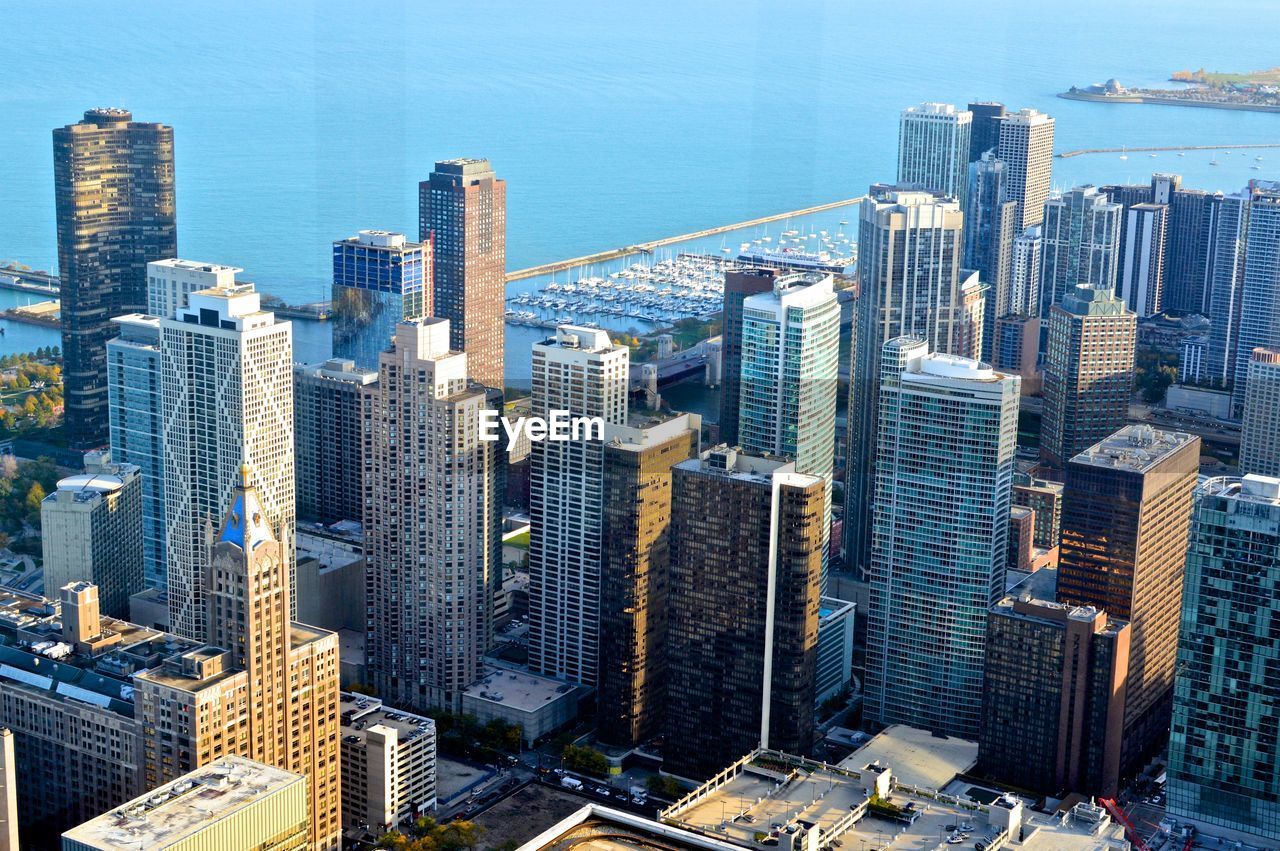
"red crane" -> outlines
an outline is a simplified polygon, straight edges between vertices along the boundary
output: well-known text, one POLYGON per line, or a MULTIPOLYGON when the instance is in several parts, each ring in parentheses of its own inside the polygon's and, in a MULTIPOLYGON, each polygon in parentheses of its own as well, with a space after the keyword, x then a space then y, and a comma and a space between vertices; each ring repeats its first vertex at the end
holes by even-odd
POLYGON ((1108 798, 1101 798, 1097 801, 1119 822, 1123 825, 1133 847, 1134 851, 1150 851, 1149 847, 1142 839, 1132 822, 1116 800, 1108 798))

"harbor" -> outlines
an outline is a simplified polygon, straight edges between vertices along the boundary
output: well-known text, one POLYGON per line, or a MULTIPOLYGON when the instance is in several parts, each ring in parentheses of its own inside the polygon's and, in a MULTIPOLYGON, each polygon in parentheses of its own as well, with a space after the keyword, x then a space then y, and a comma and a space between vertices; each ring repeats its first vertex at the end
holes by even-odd
POLYGON ((1211 145, 1140 146, 1129 146, 1094 148, 1070 150, 1056 153, 1056 158, 1067 159, 1085 155, 1113 153, 1122 154, 1144 152, 1225 151, 1259 149, 1280 149, 1280 143, 1245 143, 1241 144, 1211 145))

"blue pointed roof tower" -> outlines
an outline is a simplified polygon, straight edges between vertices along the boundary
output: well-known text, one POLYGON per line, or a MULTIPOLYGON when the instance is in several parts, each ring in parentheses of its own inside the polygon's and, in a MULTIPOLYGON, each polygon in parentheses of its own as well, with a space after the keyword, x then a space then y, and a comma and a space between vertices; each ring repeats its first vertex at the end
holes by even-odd
POLYGON ((276 541, 275 536, 268 522, 266 514, 258 498, 256 489, 250 482, 250 472, 247 464, 241 464, 241 481, 233 491, 231 503, 216 542, 220 543, 224 542, 233 544, 245 552, 249 552, 265 541, 276 541))

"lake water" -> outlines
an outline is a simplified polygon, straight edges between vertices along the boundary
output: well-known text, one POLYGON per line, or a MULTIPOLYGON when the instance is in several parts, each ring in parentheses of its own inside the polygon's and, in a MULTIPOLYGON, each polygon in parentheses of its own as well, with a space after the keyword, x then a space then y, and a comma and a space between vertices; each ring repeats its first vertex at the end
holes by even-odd
MULTIPOLYGON (((898 111, 923 100, 993 100, 1040 109, 1056 116, 1058 148, 1280 142, 1280 115, 1173 107, 1093 104, 1056 99, 1058 90, 1116 77, 1126 84, 1156 84, 1178 68, 1243 70, 1276 64, 1272 39, 1252 37, 1280 26, 1280 10, 1269 0, 1043 3, 997 0, 982 3, 827 0, 601 3, 590 0, 342 3, 329 1, 219 2, 6 2, 0 21, 8 50, 0 68, 0 257, 47 269, 56 268, 50 131, 97 105, 125 105, 139 118, 172 124, 176 133, 180 252, 183 257, 239 265, 262 289, 299 303, 327 298, 331 241, 370 227, 416 232, 416 186, 438 158, 487 155, 508 183, 508 265, 513 268, 859 195, 870 183, 894 178, 898 111)), ((1146 180, 1153 169, 1181 172, 1185 185, 1232 191, 1252 177, 1280 177, 1280 150, 1216 157, 1211 152, 1089 156, 1055 161, 1055 185, 1146 180)), ((57 334, 29 326, 0 340, 0 350, 51 343, 57 334)), ((539 332, 511 328, 512 377, 527 369, 527 346, 539 332)), ((323 325, 299 331, 301 358, 321 357, 327 342, 323 325)))

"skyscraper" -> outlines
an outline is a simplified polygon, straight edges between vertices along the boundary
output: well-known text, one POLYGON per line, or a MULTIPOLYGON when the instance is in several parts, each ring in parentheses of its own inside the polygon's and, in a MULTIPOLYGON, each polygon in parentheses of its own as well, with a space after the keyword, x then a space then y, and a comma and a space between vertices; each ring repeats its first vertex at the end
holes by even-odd
POLYGON ((1045 205, 1042 232, 1043 239, 1040 284, 1041 293, 1040 316, 1047 320, 1051 308, 1058 303, 1077 285, 1085 284, 1111 291, 1116 289, 1120 264, 1119 241, 1122 224, 1121 205, 1108 201, 1106 195, 1092 185, 1077 188, 1048 200, 1045 205))
POLYGON ((924 341, 902 336, 885 343, 881 360, 881 377, 864 710, 867 718, 880 724, 904 723, 966 738, 977 738, 981 711, 983 662, 987 613, 1003 593, 1019 398, 1019 379, 972 360, 930 352, 924 341))
POLYGON ((979 741, 979 772, 1003 782, 1049 795, 1071 792, 1114 797, 1119 789, 1122 724, 1131 627, 1093 606, 1071 606, 1056 602, 1056 569, 1043 567, 1023 580, 992 608, 987 624, 983 708, 979 741))
POLYGON ((87 453, 85 473, 61 479, 56 490, 45 498, 40 509, 45 592, 48 596, 65 585, 78 581, 93 582, 101 589, 101 608, 113 617, 128 616, 130 595, 144 590, 142 491, 140 469, 133 465, 112 463, 106 453, 87 453))
POLYGON ((1183 588, 1168 765, 1168 810, 1171 815, 1232 839, 1266 846, 1280 841, 1280 781, 1275 754, 1275 731, 1280 723, 1280 687, 1274 675, 1280 644, 1273 625, 1280 621, 1280 479, 1247 474, 1243 479, 1217 478, 1206 481, 1197 491, 1183 588))
POLYGON ((164 498, 163 406, 161 389, 160 318, 141 314, 126 314, 112 320, 120 335, 107 343, 111 456, 114 462, 138 466, 141 478, 143 561, 144 583, 147 588, 165 589, 167 585, 165 534, 166 517, 164 498))
POLYGON ((1058 602, 1074 606, 1096 606, 1112 618, 1130 622, 1131 634, 1122 740, 1121 774, 1132 772, 1168 735, 1170 701, 1178 639, 1178 626, 1191 504, 1199 467, 1200 438, 1184 433, 1159 431, 1147 426, 1127 426, 1072 458, 1066 468, 1058 590, 1058 602))
POLYGON ((747 297, 772 290, 777 271, 771 269, 755 268, 725 270, 722 316, 721 371, 721 398, 718 424, 720 441, 730 446, 737 445, 739 441, 738 426, 741 380, 742 327, 743 303, 747 297))
POLYGON ((1013 239, 1010 275, 1010 285, 1006 315, 1039 316, 1040 294, 1041 289, 1040 278, 1043 248, 1042 228, 1035 225, 1013 239))
POLYGON ((1208 313, 1207 286, 1211 259, 1214 255, 1217 218, 1222 202, 1222 194, 1195 190, 1179 189, 1172 192, 1165 260, 1165 301, 1168 309, 1184 313, 1208 313))
POLYGON ((292 334, 290 322, 277 322, 273 313, 261 309, 259 295, 250 283, 190 293, 187 307, 161 322, 161 375, 167 563, 171 630, 191 638, 205 635, 205 569, 208 562, 208 528, 219 520, 240 477, 241 464, 248 464, 272 528, 277 530, 290 571, 294 564, 295 487, 294 482, 292 334))
POLYGON ((177 255, 172 127, 133 121, 131 113, 123 109, 103 108, 86 111, 83 121, 53 130, 54 166, 62 335, 67 433, 73 446, 84 448, 103 446, 109 438, 106 362, 106 343, 116 332, 109 320, 121 314, 144 311, 147 303, 146 263, 177 255))
POLYGON ((604 450, 599 682, 597 698, 600 740, 629 747, 643 743, 658 732, 662 718, 663 689, 666 678, 666 642, 669 582, 669 528, 671 520, 672 467, 698 453, 699 416, 683 414, 668 417, 636 414, 629 426, 610 425, 606 428, 604 450))
POLYGON ((928 190, 942 193, 963 203, 967 192, 968 167, 973 114, 949 104, 925 103, 902 111, 900 118, 897 182, 901 184, 918 184, 928 190))
POLYGON ((333 242, 333 349, 335 357, 352 360, 362 370, 377 371, 380 354, 390 346, 398 323, 432 317, 433 253, 429 235, 422 244, 407 242, 403 234, 379 230, 362 230, 355 237, 333 242))
POLYGON ((377 384, 372 387, 364 466, 366 494, 364 520, 368 622, 366 651, 371 680, 379 695, 396 704, 424 710, 438 706, 461 712, 462 691, 480 676, 482 656, 491 642, 493 594, 501 580, 501 474, 498 442, 483 439, 479 428, 481 410, 501 410, 496 391, 467 383, 467 354, 450 350, 449 322, 439 318, 399 324, 392 349, 382 354, 377 384))
POLYGON ((979 161, 984 153, 998 149, 1001 123, 1007 111, 1003 103, 996 102, 972 102, 966 107, 973 116, 972 121, 969 158, 970 163, 979 161))
POLYGON ((793 463, 752 456, 721 446, 676 465, 672 475, 671 568, 666 716, 667 765, 676 774, 699 777, 713 774, 758 745, 796 754, 808 748, 812 742, 821 574, 821 528, 824 513, 823 482, 818 477, 795 473, 793 463))
POLYGON ((1247 189, 1224 197, 1221 202, 1213 236, 1213 250, 1208 260, 1205 301, 1210 325, 1209 341, 1205 361, 1204 380, 1225 389, 1234 385, 1239 339, 1244 267, 1252 193, 1247 189))
POLYGON ((997 156, 1008 168, 1008 198, 1018 202, 1016 231, 1020 233, 1043 220, 1045 203, 1048 198, 1051 185, 1055 119, 1033 109, 1024 109, 1001 117, 997 156))
MULTIPOLYGON (((603 495, 603 435, 581 433, 581 439, 533 442, 530 455, 529 662, 534 672, 594 686, 598 674, 603 495)), ((599 417, 606 424, 625 425, 627 414, 628 349, 612 343, 604 330, 564 325, 550 338, 533 346, 531 415, 548 418, 553 410, 565 412, 572 417, 599 417)))
POLYGON ((146 263, 146 312, 152 316, 171 319, 179 309, 186 308, 189 293, 201 290, 235 285, 235 276, 244 270, 236 267, 173 258, 167 258, 146 263))
POLYGON ((1141 318, 1157 315, 1163 312, 1165 275, 1164 271, 1169 213, 1169 205, 1141 203, 1128 207, 1125 218, 1123 249, 1120 260, 1119 291, 1131 310, 1141 318))
POLYGON ((965 245, 964 266, 976 271, 986 287, 982 357, 989 361, 992 356, 994 337, 997 321, 1013 311, 1011 290, 1017 202, 1006 198, 1006 166, 989 151, 969 165, 969 189, 964 224, 965 245))
POLYGON ((1040 458, 1051 467, 1060 468, 1074 456, 1117 430, 1127 421, 1133 385, 1137 319, 1120 298, 1101 286, 1076 286, 1050 310, 1047 347, 1044 364, 1044 405, 1041 425, 1040 458))
POLYGON ((378 372, 357 368, 353 361, 334 358, 319 364, 294 366, 295 476, 298 518, 330 524, 343 520, 362 521, 365 503, 363 458, 366 439, 366 399, 378 380, 378 372))
POLYGON ((1280 349, 1257 348, 1253 352, 1253 356, 1248 365, 1239 457, 1239 467, 1242 473, 1274 477, 1280 477, 1280 349))
POLYGON ((848 447, 846 467, 845 558, 848 564, 864 568, 869 552, 881 346, 890 339, 908 334, 925 340, 935 352, 965 354, 972 339, 966 324, 971 320, 962 283, 963 215, 957 202, 928 193, 878 185, 870 189, 871 198, 860 205, 859 240, 860 290, 854 308, 854 343, 850 373, 848 447))
POLYGON ((432 241, 434 249, 433 300, 434 315, 450 320, 451 348, 467 352, 472 377, 483 385, 502 390, 504 377, 505 247, 506 228, 505 181, 496 177, 487 159, 454 159, 436 163, 435 170, 419 187, 419 226, 421 242, 432 241))
POLYGON ((1280 348, 1280 181, 1251 181, 1247 234, 1241 283, 1240 316, 1232 398, 1234 411, 1238 414, 1243 410, 1250 359, 1255 348, 1280 348))
POLYGON ((788 274, 775 279, 772 291, 747 297, 743 302, 740 400, 737 442, 750 454, 785 456, 795 460, 797 472, 821 477, 826 483, 824 545, 828 541, 834 461, 838 371, 840 310, 831 276, 820 273, 788 274))

